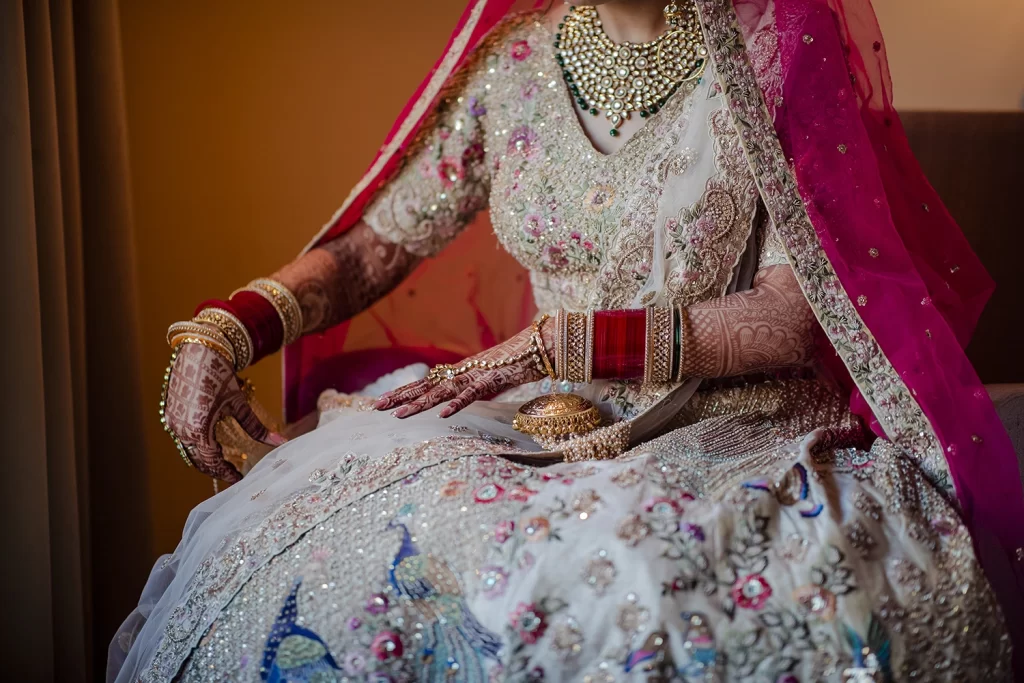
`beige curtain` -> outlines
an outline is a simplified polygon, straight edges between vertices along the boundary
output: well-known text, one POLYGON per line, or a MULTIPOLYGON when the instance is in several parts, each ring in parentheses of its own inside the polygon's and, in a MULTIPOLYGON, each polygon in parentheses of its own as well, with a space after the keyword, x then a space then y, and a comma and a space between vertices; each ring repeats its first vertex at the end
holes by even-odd
POLYGON ((108 641, 120 620, 131 610, 151 563, 144 457, 137 355, 136 303, 118 19, 114 0, 2 0, 0 4, 0 280, 3 332, 0 336, 0 428, 3 469, 0 486, 3 621, 4 679, 31 681, 81 681, 102 679, 108 641))

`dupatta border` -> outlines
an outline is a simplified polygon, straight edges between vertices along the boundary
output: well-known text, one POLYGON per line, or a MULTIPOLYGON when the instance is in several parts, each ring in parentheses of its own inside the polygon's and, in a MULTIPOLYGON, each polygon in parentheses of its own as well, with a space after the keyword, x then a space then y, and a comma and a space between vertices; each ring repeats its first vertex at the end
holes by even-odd
POLYGON ((933 484, 945 493, 956 506, 955 488, 940 443, 928 418, 858 313, 829 260, 802 200, 794 173, 787 161, 747 52, 746 45, 731 0, 697 0, 696 5, 723 93, 763 200, 784 244, 786 254, 801 288, 819 323, 890 440, 905 450, 933 484))

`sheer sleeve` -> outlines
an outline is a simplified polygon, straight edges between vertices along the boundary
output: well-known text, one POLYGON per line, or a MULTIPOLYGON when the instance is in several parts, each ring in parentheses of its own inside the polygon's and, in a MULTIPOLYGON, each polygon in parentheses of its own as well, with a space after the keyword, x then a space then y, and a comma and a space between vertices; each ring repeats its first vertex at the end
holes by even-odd
POLYGON ((489 202, 490 176, 485 152, 486 130, 486 91, 481 76, 485 55, 478 55, 467 63, 446 86, 430 119, 425 124, 404 158, 399 170, 374 198, 364 214, 363 220, 383 239, 402 246, 417 257, 433 256, 454 239, 489 202))

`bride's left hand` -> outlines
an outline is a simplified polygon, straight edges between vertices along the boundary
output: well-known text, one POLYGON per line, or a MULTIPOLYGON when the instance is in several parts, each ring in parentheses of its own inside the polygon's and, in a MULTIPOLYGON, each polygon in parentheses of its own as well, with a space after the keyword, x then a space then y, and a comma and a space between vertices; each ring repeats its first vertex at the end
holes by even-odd
MULTIPOLYGON (((436 383, 428 377, 383 394, 373 406, 378 410, 396 409, 392 415, 399 418, 405 418, 429 409, 447 401, 448 405, 438 414, 443 418, 450 417, 476 401, 494 396, 506 390, 541 379, 547 375, 537 356, 533 355, 512 364, 492 369, 474 369, 447 380, 436 383)), ((525 351, 531 343, 532 330, 528 328, 504 342, 455 365, 457 367, 470 360, 499 361, 525 351)), ((553 361, 554 324, 551 320, 540 328, 549 358, 553 361)))

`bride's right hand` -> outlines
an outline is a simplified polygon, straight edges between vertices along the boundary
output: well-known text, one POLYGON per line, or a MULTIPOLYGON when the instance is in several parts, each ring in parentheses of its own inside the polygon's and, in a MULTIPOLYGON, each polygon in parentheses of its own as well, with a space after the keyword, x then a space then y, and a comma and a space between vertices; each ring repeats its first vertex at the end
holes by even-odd
POLYGON ((199 471, 214 478, 233 483, 241 479, 242 475, 225 457, 215 435, 216 424, 224 417, 234 417, 252 439, 276 446, 283 442, 283 438, 267 429, 252 410, 243 389, 243 382, 237 377, 231 364, 217 352, 199 344, 187 343, 181 345, 169 378, 164 415, 169 429, 183 445, 190 460, 199 471))

